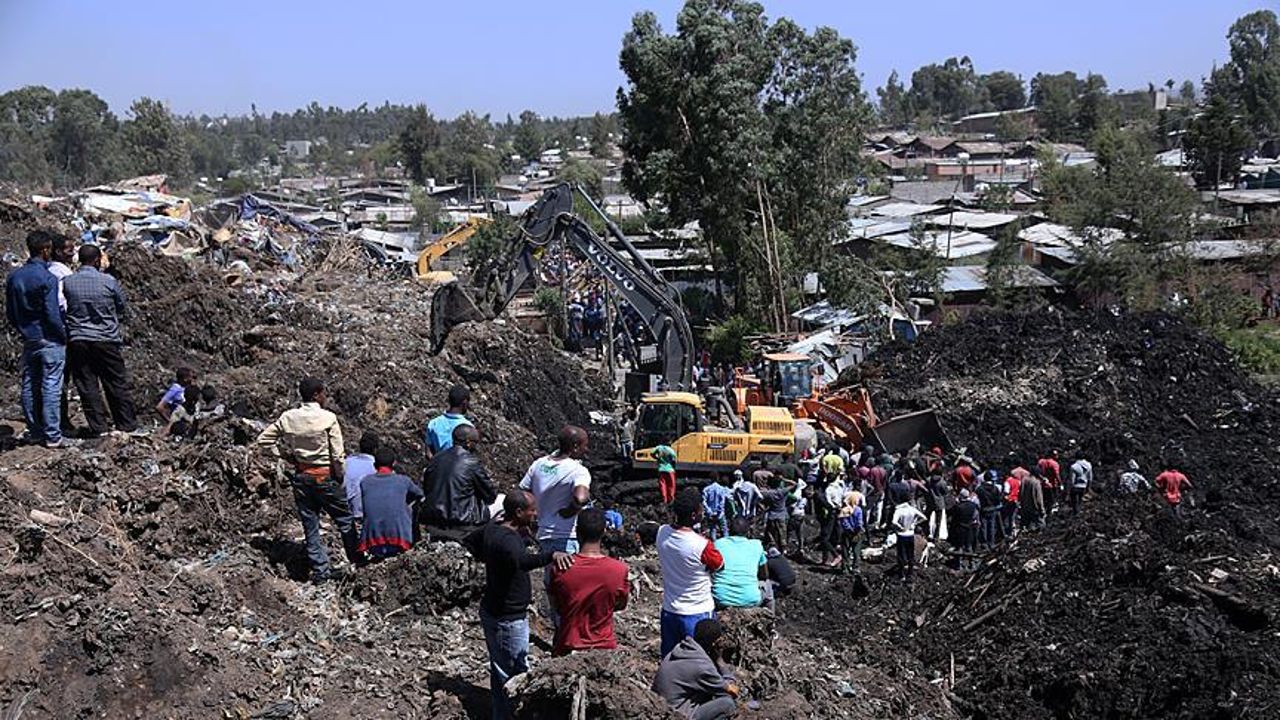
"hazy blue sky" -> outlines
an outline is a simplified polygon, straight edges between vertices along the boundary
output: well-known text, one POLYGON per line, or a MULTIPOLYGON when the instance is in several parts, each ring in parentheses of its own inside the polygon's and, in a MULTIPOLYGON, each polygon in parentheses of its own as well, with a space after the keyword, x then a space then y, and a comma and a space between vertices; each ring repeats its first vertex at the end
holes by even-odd
MULTIPOLYGON (((583 114, 611 109, 622 76, 616 65, 620 41, 636 11, 651 8, 669 30, 682 3, 678 0, 473 0, 469 2, 290 0, 179 2, 83 0, 0 0, 0 92, 27 84, 92 88, 122 114, 132 99, 144 94, 164 100, 177 112, 246 113, 254 102, 261 111, 293 109, 313 101, 353 108, 362 102, 424 102, 438 114, 452 116, 469 107, 501 117, 528 107, 547 115, 583 114)), ((828 24, 859 45, 858 68, 870 93, 896 68, 906 79, 918 65, 968 54, 980 73, 1008 68, 1029 79, 1037 71, 1103 72, 1113 89, 1145 87, 1148 81, 1199 79, 1227 55, 1225 33, 1235 18, 1252 10, 1280 5, 1276 0, 992 0, 901 2, 850 0, 764 2, 770 17, 788 15, 806 27, 828 24)))

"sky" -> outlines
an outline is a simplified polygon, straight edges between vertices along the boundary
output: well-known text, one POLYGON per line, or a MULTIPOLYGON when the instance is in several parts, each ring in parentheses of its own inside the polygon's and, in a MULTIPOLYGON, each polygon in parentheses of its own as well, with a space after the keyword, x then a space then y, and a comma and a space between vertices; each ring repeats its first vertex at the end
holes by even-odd
MULTIPOLYGON (((31 84, 94 90, 122 116, 133 99, 144 95, 163 100, 177 113, 247 114, 254 103, 259 112, 290 111, 313 101, 351 109, 363 103, 424 103, 439 116, 452 117, 469 108, 501 118, 529 108, 545 116, 571 116, 612 110, 623 76, 617 65, 620 43, 636 11, 652 10, 666 29, 671 30, 682 0, 365 0, 274 0, 159 3, 151 0, 0 0, 0 92, 31 84)), ((1280 0, 995 0, 891 2, 860 0, 765 0, 768 17, 788 16, 807 28, 830 25, 859 46, 857 66, 870 97, 895 68, 906 81, 915 67, 967 54, 979 73, 1008 69, 1029 80, 1038 71, 1100 72, 1114 89, 1145 88, 1148 82, 1199 80, 1228 57, 1225 33, 1237 17, 1262 7, 1280 11, 1280 0)))

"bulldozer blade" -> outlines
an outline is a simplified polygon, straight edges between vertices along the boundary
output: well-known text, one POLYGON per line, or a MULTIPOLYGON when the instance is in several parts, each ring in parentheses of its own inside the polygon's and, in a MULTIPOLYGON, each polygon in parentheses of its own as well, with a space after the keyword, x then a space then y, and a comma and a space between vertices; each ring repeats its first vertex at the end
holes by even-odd
POLYGON ((456 325, 470 321, 481 321, 491 319, 477 304, 459 282, 452 282, 439 288, 432 297, 430 324, 431 340, 434 354, 442 349, 450 331, 456 325))
POLYGON ((952 449, 951 443, 933 410, 925 410, 896 417, 876 424, 871 431, 871 435, 876 444, 884 451, 894 453, 904 452, 918 445, 924 449, 939 447, 945 452, 952 449))

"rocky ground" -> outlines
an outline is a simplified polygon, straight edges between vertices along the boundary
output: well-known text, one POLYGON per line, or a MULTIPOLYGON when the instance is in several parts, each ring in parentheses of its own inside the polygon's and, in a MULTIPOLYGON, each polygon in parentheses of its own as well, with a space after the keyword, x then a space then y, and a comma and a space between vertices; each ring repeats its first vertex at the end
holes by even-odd
MULTIPOLYGON (((487 717, 485 651, 474 608, 483 573, 455 544, 429 545, 319 589, 298 581, 307 571, 290 497, 269 464, 251 458, 245 443, 257 427, 292 403, 292 386, 303 372, 325 377, 349 439, 372 429, 399 449, 410 472, 420 468, 422 424, 455 381, 471 385, 486 458, 502 485, 511 485, 564 421, 588 424, 590 411, 611 409, 608 389, 574 359, 506 324, 470 325, 456 330, 440 356, 427 353, 428 292, 408 281, 387 279, 335 260, 295 277, 260 266, 252 280, 231 288, 214 268, 123 246, 111 256, 137 312, 127 327, 139 407, 151 407, 178 363, 197 367, 235 412, 191 442, 114 438, 65 452, 17 446, 0 430, 0 652, 0 718, 175 717, 189 718, 487 717)), ((1047 530, 1002 546, 971 573, 948 568, 938 547, 911 588, 871 561, 863 585, 807 566, 775 619, 757 611, 728 617, 745 686, 759 703, 745 718, 894 718, 1272 717, 1279 707, 1276 602, 1275 398, 1243 377, 1221 347, 1168 316, 984 317, 932 333, 917 345, 887 349, 869 382, 884 412, 937 405, 954 440, 993 462, 1051 447, 1086 450, 1104 482, 1132 455, 1152 471, 1161 455, 1180 452, 1197 487, 1197 505, 1181 523, 1166 516, 1157 499, 1096 494, 1078 520, 1055 514, 1047 530)), ((646 689, 655 667, 661 578, 653 556, 631 553, 633 599, 617 622, 624 652, 551 660, 547 624, 534 612, 534 668, 516 692, 521 717, 663 718, 665 710, 646 689)), ((17 419, 16 345, 6 337, 0 350, 0 416, 17 419)), ((654 514, 644 493, 628 495, 628 516, 654 514)))

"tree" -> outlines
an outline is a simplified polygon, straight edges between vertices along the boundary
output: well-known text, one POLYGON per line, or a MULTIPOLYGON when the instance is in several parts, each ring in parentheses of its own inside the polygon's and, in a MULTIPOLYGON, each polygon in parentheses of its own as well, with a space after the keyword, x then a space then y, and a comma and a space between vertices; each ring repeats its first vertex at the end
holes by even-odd
POLYGON ((174 186, 183 186, 191 179, 192 163, 184 133, 167 108, 159 101, 144 97, 133 102, 130 112, 132 116, 123 126, 125 152, 136 174, 165 173, 174 186))
POLYGON ((119 123, 105 101, 89 90, 64 90, 58 94, 53 111, 52 126, 50 130, 50 160, 69 184, 82 185, 106 180, 118 171, 117 138, 119 123))
POLYGON ((603 197, 602 184, 602 175, 596 164, 576 159, 569 159, 562 165, 557 174, 558 179, 564 182, 581 186, 588 195, 598 202, 603 197))
POLYGON ((1024 83, 1021 77, 1011 72, 1005 71, 997 71, 981 76, 980 83, 984 89, 987 98, 996 111, 1004 111, 1018 109, 1025 107, 1027 98, 1024 83))
POLYGON ((398 149, 400 157, 415 182, 424 185, 427 179, 438 175, 441 168, 439 123, 423 104, 412 107, 406 122, 398 135, 398 149))
POLYGON ((1114 104, 1107 90, 1107 83, 1104 77, 1090 72, 1080 86, 1075 123, 1076 131, 1083 137, 1090 137, 1105 125, 1113 121, 1115 114, 1114 104))
POLYGON ((482 116, 468 110, 453 121, 449 135, 444 145, 443 161, 448 173, 458 181, 472 185, 473 194, 496 181, 500 164, 498 154, 493 144, 493 129, 488 115, 482 116))
POLYGON ((778 327, 786 322, 785 308, 796 293, 804 264, 829 255, 830 243, 845 223, 844 208, 858 170, 858 151, 869 112, 854 65, 854 45, 827 27, 808 33, 785 18, 770 26, 759 4, 737 0, 689 0, 678 17, 675 35, 664 34, 651 12, 637 15, 623 45, 620 61, 629 85, 619 92, 618 106, 624 152, 623 180, 631 194, 645 204, 660 200, 673 224, 699 220, 712 266, 729 270, 717 275, 717 296, 723 300, 722 274, 732 281, 736 308, 778 327))
POLYGON ((1234 183, 1238 177, 1245 153, 1252 147, 1254 142, 1244 119, 1238 117, 1228 100, 1221 93, 1214 93, 1204 111, 1190 122, 1183 138, 1183 145, 1188 163, 1199 187, 1217 187, 1223 182, 1234 183))
POLYGON ((1194 104, 1196 100, 1196 88, 1194 82, 1188 79, 1181 84, 1178 95, 1179 99, 1184 103, 1188 105, 1194 104))
POLYGON ((1260 10, 1239 18, 1229 29, 1230 61, 1212 73, 1210 92, 1224 92, 1228 99, 1242 106, 1247 116, 1249 127, 1256 137, 1263 140, 1280 136, 1280 27, 1276 14, 1270 10, 1260 10))
POLYGON ((612 135, 614 131, 615 121, 611 114, 597 113, 592 116, 589 139, 590 149, 593 156, 599 158, 604 158, 609 156, 612 144, 612 135))
MULTIPOLYGON (((757 160, 767 144, 764 118, 757 102, 774 67, 766 39, 767 21, 759 5, 739 0, 689 0, 678 15, 675 35, 665 35, 653 12, 637 13, 623 43, 619 62, 629 84, 618 92, 618 114, 623 133, 623 183, 642 204, 661 198, 672 221, 679 224, 698 219, 714 266, 733 268, 735 288, 742 288, 740 265, 742 239, 749 235, 750 209, 756 205, 757 160)), ((724 297, 717 272, 717 296, 724 297)))
POLYGON ((934 118, 956 118, 980 107, 980 93, 979 84, 970 59, 966 56, 960 58, 950 57, 942 65, 932 64, 923 66, 912 73, 911 86, 908 96, 912 109, 917 115, 925 114, 934 118))
POLYGON ((879 101, 879 120, 881 124, 893 127, 906 127, 910 120, 912 115, 907 105, 906 90, 899 78, 897 71, 893 69, 884 86, 877 88, 877 94, 879 101))
POLYGON ((1080 82, 1073 72, 1069 71, 1057 74, 1038 73, 1030 83, 1031 92, 1030 101, 1037 109, 1037 122, 1049 140, 1062 141, 1076 138, 1076 123, 1080 90, 1080 82))
POLYGON ((1098 168, 1060 166, 1050 155, 1043 159, 1044 173, 1042 187, 1050 219, 1072 227, 1080 238, 1073 248, 1079 261, 1072 274, 1080 291, 1096 298, 1116 297, 1136 309, 1150 309, 1160 305, 1162 285, 1185 275, 1185 250, 1195 234, 1199 199, 1174 173, 1156 163, 1148 135, 1141 129, 1122 131, 1109 126, 1099 131, 1092 140, 1098 159, 1098 168), (1124 234, 1121 240, 1112 236, 1117 230, 1124 234))
POLYGON ((516 126, 513 141, 513 150, 527 162, 538 159, 545 148, 545 138, 540 118, 531 110, 524 110, 519 117, 519 125, 516 126))

